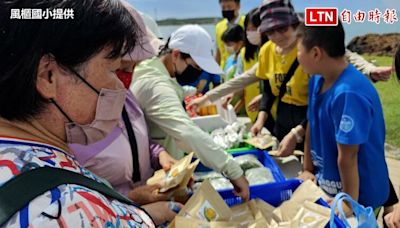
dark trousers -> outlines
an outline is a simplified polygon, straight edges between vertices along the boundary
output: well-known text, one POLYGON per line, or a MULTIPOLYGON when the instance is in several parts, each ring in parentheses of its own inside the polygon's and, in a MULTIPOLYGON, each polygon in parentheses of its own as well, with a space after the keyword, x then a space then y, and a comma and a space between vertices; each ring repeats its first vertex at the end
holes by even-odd
MULTIPOLYGON (((283 103, 285 102, 280 102, 278 109, 277 119, 275 121, 270 113, 268 113, 268 117, 266 123, 265 121, 264 127, 267 128, 280 142, 291 130, 291 129, 302 123, 302 121, 306 119, 307 115, 307 106, 299 106, 283 103)), ((297 144, 296 149, 303 151, 304 147, 303 143, 297 144)))

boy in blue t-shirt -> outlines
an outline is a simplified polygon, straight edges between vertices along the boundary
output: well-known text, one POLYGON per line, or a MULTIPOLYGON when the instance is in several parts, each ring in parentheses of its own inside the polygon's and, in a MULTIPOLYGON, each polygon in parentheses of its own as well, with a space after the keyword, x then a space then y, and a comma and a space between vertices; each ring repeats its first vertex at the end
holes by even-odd
POLYGON ((377 92, 369 80, 352 65, 347 62, 345 56, 344 31, 340 22, 338 26, 322 27, 313 27, 303 26, 299 29, 298 58, 306 73, 315 74, 309 81, 309 100, 308 115, 309 125, 307 129, 303 178, 308 175, 314 178, 322 189, 331 196, 335 196, 338 192, 346 192, 361 204, 375 208, 382 206, 388 198, 389 192, 389 177, 384 155, 385 127, 381 103, 377 92))
POLYGON ((214 88, 220 85, 221 83, 221 79, 220 75, 214 74, 209 73, 205 71, 202 71, 202 72, 198 78, 195 81, 191 82, 187 82, 183 83, 179 82, 180 85, 183 86, 187 85, 190 86, 197 88, 197 93, 206 94, 210 89, 210 87, 211 83, 213 87, 211 88, 214 88))

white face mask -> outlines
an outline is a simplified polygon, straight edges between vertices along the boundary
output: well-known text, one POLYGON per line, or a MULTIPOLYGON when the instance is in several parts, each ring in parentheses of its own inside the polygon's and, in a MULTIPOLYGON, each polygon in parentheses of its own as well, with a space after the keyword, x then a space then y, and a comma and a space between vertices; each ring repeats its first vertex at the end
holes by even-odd
POLYGON ((234 47, 230 46, 225 46, 226 51, 230 54, 231 54, 231 55, 236 53, 234 47))
POLYGON ((261 34, 257 31, 247 31, 246 34, 247 38, 252 45, 257 45, 257 46, 261 44, 261 34))

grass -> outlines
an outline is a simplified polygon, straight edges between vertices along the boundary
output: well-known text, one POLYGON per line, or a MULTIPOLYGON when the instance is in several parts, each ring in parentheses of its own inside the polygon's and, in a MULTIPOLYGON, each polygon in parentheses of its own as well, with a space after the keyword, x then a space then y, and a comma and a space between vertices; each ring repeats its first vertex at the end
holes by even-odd
MULTIPOLYGON (((393 74, 390 80, 386 82, 379 82, 374 84, 379 93, 383 107, 384 114, 385 118, 386 128, 386 142, 397 147, 400 147, 400 84, 397 80, 395 75, 393 74)), ((373 56, 365 55, 364 58, 379 66, 391 66, 393 62, 393 57, 383 56, 373 56)))

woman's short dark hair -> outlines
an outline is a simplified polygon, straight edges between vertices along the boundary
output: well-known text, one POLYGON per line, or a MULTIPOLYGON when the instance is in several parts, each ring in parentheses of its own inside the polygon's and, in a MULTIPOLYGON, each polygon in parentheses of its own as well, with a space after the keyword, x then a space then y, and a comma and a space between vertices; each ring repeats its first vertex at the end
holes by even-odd
POLYGON ((67 70, 80 67, 91 58, 107 47, 112 47, 106 58, 115 59, 133 50, 137 43, 138 37, 143 34, 130 14, 118 0, 54 0, 50 1, 38 0, 9 0, 0 2, 0 117, 10 120, 26 121, 42 111, 48 101, 41 97, 36 88, 37 69, 41 58, 47 55, 52 56, 58 64, 67 70), (63 20, 50 18, 46 19, 10 19, 12 9, 40 9, 44 12, 57 9, 68 10, 73 10, 73 18, 63 20))
MULTIPOLYGON (((259 9, 258 8, 254 8, 246 15, 244 23, 244 30, 247 31, 248 24, 251 23, 253 26, 258 27, 260 26, 261 22, 259 9)), ((259 47, 260 46, 251 44, 247 38, 247 36, 245 36, 245 60, 248 61, 255 58, 256 52, 258 51, 259 47)))
POLYGON ((400 80, 400 44, 398 44, 398 46, 395 56, 395 69, 398 80, 400 80))
POLYGON ((230 27, 222 34, 222 41, 225 42, 235 42, 244 41, 245 37, 245 34, 243 28, 239 25, 234 25, 230 27))
MULTIPOLYGON (((171 37, 169 37, 164 45, 162 45, 158 54, 158 57, 161 57, 171 53, 173 51, 171 50, 173 49, 169 48, 169 44, 171 39, 171 37)), ((190 54, 185 53, 181 52, 180 53, 180 58, 184 60, 185 60, 189 58, 191 58, 190 54)))
POLYGON ((337 26, 321 26, 323 27, 315 26, 306 26, 303 24, 299 25, 298 30, 298 36, 302 38, 302 43, 307 50, 309 50, 316 46, 322 48, 331 58, 341 57, 345 55, 345 33, 341 22, 339 22, 337 26))

